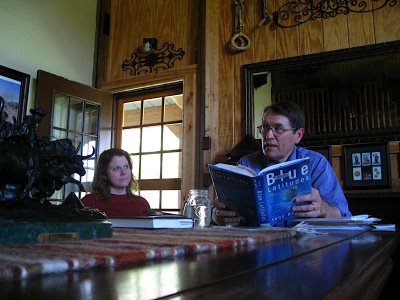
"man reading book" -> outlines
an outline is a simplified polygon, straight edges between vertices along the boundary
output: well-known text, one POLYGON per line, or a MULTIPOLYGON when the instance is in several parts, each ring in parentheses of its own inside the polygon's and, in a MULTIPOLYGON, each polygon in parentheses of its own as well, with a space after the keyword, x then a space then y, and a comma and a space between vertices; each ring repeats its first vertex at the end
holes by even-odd
MULTIPOLYGON (((312 194, 296 197, 295 202, 305 204, 293 206, 293 210, 297 217, 347 217, 351 216, 348 206, 348 204, 335 173, 327 159, 320 153, 303 148, 297 145, 301 140, 304 134, 305 120, 304 113, 298 105, 289 101, 281 101, 268 106, 264 109, 262 120, 262 124, 258 128, 262 138, 262 149, 254 153, 244 156, 239 160, 239 164, 246 166, 252 169, 257 173, 261 170, 271 165, 301 158, 309 157, 310 161, 312 188, 312 194)), ((239 225, 243 221, 239 215, 234 211, 228 210, 225 205, 223 199, 215 199, 214 204, 212 218, 214 223, 222 225, 239 225)))

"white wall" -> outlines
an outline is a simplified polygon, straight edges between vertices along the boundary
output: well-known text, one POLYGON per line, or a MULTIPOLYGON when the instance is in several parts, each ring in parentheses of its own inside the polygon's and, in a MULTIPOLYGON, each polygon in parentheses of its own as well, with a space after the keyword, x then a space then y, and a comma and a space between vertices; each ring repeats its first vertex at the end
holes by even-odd
POLYGON ((0 0, 0 65, 26 73, 31 76, 31 82, 29 92, 28 110, 33 107, 37 70, 40 69, 88 85, 92 85, 92 81, 95 45, 97 0, 0 0))

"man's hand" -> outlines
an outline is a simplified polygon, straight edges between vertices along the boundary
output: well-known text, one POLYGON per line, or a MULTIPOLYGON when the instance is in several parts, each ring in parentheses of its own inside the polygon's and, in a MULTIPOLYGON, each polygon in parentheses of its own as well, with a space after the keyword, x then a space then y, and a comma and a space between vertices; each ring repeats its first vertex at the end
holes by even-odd
POLYGON ((300 204, 300 205, 293 206, 293 210, 298 217, 325 217, 330 218, 337 217, 341 217, 341 213, 339 209, 335 207, 330 205, 324 201, 322 199, 318 190, 313 188, 312 189, 312 193, 307 195, 301 196, 296 198, 295 201, 300 204), (309 204, 302 205, 301 206, 301 202, 308 202, 309 204))
POLYGON ((242 219, 236 212, 231 210, 227 210, 225 204, 217 199, 215 199, 213 203, 212 218, 213 222, 218 225, 222 225, 235 226, 240 225, 242 219))

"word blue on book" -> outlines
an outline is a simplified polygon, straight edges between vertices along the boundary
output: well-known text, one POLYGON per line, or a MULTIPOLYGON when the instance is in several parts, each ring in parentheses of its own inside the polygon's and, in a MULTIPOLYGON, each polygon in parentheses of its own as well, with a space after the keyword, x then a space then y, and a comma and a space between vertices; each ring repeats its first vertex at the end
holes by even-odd
POLYGON ((294 214, 292 210, 293 205, 297 205, 294 200, 296 197, 308 194, 311 194, 311 179, 309 161, 309 157, 273 165, 262 170, 257 174, 251 169, 241 165, 232 165, 220 163, 215 165, 210 164, 208 165, 215 190, 218 198, 226 204, 227 208, 234 210, 244 218, 244 225, 249 226, 282 226, 288 221, 294 218, 294 214))

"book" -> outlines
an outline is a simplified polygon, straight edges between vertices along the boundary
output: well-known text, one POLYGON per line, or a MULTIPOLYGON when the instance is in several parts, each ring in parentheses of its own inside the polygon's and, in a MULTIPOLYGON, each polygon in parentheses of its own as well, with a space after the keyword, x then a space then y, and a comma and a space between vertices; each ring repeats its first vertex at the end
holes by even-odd
POLYGON ((232 165, 221 163, 208 165, 215 191, 219 200, 224 202, 228 209, 232 209, 243 217, 245 226, 285 226, 286 222, 294 218, 294 214, 292 210, 293 205, 299 205, 294 202, 294 198, 302 195, 311 194, 311 177, 309 167, 309 157, 273 165, 262 170, 257 174, 253 170, 242 165, 232 165))
POLYGON ((159 228, 193 228, 193 219, 178 215, 153 215, 151 216, 141 216, 128 218, 122 217, 109 217, 108 220, 112 223, 112 227, 135 228, 150 228, 154 229, 159 228))

